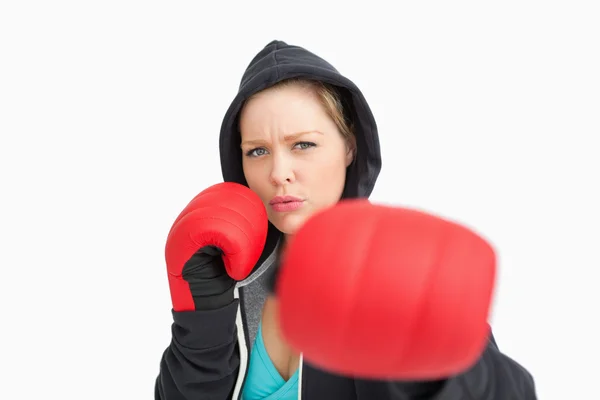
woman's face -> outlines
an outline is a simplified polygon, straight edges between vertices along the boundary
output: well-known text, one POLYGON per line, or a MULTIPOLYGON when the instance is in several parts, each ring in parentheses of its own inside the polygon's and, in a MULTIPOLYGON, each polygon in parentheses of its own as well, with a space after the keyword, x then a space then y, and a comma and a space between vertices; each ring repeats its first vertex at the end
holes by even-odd
POLYGON ((271 223, 284 234, 293 235, 314 212, 334 204, 340 200, 344 186, 346 174, 346 168, 352 160, 345 141, 334 122, 328 115, 313 90, 296 85, 268 89, 258 94, 247 103, 242 112, 240 121, 243 168, 246 180, 249 186, 262 200, 266 208, 271 223))

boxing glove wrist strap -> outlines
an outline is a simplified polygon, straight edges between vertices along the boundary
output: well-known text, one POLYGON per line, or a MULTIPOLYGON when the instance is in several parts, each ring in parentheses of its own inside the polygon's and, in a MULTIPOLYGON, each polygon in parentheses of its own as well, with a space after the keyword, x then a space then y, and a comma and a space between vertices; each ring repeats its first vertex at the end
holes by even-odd
POLYGON ((218 309, 222 308, 232 303, 234 299, 233 290, 234 292, 235 284, 233 281, 231 287, 226 290, 225 292, 208 296, 198 295, 193 295, 194 302, 196 310, 201 310, 206 311, 218 309))
POLYGON ((235 287, 235 282, 226 272, 221 255, 221 251, 214 247, 207 246, 195 253, 185 265, 182 272, 184 280, 188 282, 192 296, 194 300, 196 310, 210 310, 224 307, 233 301, 233 291, 235 287))

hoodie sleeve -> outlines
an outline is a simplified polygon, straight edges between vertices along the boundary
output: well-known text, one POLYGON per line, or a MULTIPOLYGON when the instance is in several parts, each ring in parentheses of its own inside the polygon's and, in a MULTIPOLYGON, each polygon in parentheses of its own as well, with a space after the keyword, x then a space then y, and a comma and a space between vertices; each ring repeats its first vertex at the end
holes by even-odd
POLYGON ((504 400, 508 399, 521 400, 537 400, 534 381, 532 375, 522 366, 501 352, 497 346, 492 335, 487 347, 477 363, 470 369, 464 373, 441 381, 423 382, 366 381, 356 381, 358 400, 375 398, 383 400, 493 400, 504 400))
POLYGON ((240 360, 237 338, 236 317, 239 301, 237 299, 228 305, 219 309, 207 311, 172 312, 174 320, 172 327, 172 339, 170 344, 163 353, 160 363, 159 373, 155 383, 155 400, 188 400, 209 399, 228 400, 232 398, 233 391, 238 375, 240 360))

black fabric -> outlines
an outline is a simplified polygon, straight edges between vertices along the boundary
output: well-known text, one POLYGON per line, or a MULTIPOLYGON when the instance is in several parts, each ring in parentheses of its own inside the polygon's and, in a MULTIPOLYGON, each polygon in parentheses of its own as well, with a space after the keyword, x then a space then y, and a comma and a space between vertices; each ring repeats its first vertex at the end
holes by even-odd
POLYGON ((320 400, 330 399, 349 400, 357 400, 355 382, 354 378, 337 375, 321 369, 305 362, 303 366, 302 381, 303 400, 311 399, 320 400))
POLYGON ((483 355, 474 366, 463 374, 443 380, 426 382, 355 379, 332 374, 305 363, 303 371, 303 399, 319 400, 332 399, 363 400, 519 400, 537 400, 534 382, 531 374, 516 362, 500 352, 492 335, 483 355))
MULTIPOLYGON (((259 51, 248 66, 242 78, 238 92, 224 116, 219 141, 223 180, 245 184, 242 168, 238 114, 246 99, 255 93, 287 78, 303 77, 328 83, 337 87, 342 96, 346 111, 355 129, 358 147, 355 160, 347 169, 347 179, 343 194, 344 198, 370 197, 381 168, 381 159, 377 127, 369 106, 358 87, 327 62, 308 50, 280 41, 272 41, 259 51)), ((486 350, 474 366, 462 374, 437 381, 408 382, 355 379, 315 368, 305 361, 302 372, 302 400, 387 400, 537 400, 532 375, 519 364, 499 351, 492 336, 486 350)), ((174 313, 173 340, 163 355, 156 384, 155 399, 167 400, 196 399, 231 400, 240 365, 240 350, 238 346, 235 322, 238 305, 242 308, 242 320, 246 321, 243 302, 236 299, 226 306, 210 311, 174 313)), ((270 255, 281 238, 281 234, 270 223, 267 242, 257 267, 270 255)))
POLYGON ((369 399, 394 400, 500 400, 504 399, 525 400, 537 400, 534 381, 530 373, 515 361, 500 352, 492 334, 481 358, 467 371, 462 374, 444 380, 424 382, 356 380, 356 392, 358 400, 369 399))
POLYGON ((214 246, 205 246, 196 252, 185 264, 182 273, 183 279, 189 283, 196 310, 208 310, 220 308, 230 303, 234 297, 233 293, 235 286, 235 281, 227 274, 222 257, 223 252, 218 248, 214 246))
POLYGON ((215 399, 231 399, 240 366, 240 354, 237 342, 237 331, 235 319, 239 304, 238 300, 234 300, 228 305, 222 308, 208 311, 173 312, 172 337, 171 343, 163 353, 160 363, 160 372, 155 383, 155 399, 168 400, 215 399))

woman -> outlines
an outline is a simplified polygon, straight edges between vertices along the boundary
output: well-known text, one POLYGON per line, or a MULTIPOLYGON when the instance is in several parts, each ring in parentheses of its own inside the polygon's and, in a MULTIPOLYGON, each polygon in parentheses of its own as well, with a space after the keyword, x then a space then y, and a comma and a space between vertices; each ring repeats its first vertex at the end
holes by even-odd
MULTIPOLYGON (((308 364, 285 343, 278 328, 276 301, 269 294, 269 277, 276 250, 315 212, 346 198, 366 198, 371 194, 382 165, 376 124, 366 101, 358 88, 327 62, 305 49, 274 40, 256 55, 245 72, 238 93, 224 117, 220 139, 221 164, 224 181, 247 185, 265 205, 270 223, 265 245, 259 260, 248 277, 234 285, 222 285, 222 290, 214 291, 212 301, 197 301, 195 311, 174 311, 173 340, 163 355, 154 398, 167 400, 176 399, 437 399, 535 399, 533 379, 525 369, 499 351, 492 339, 478 363, 464 374, 437 381, 402 382, 355 379, 323 371, 308 364)), ((211 277, 218 275, 222 266, 215 266, 211 277)))

